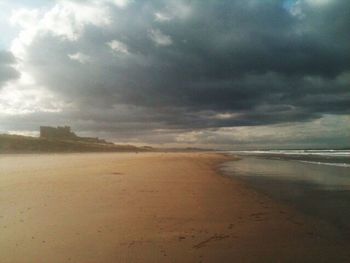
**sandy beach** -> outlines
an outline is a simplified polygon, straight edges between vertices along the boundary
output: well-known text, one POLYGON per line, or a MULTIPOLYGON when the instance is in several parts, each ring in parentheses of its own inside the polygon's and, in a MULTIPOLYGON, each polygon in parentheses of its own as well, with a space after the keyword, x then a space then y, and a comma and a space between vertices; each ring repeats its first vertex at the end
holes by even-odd
POLYGON ((100 262, 255 262, 350 262, 350 243, 340 238, 333 227, 315 218, 308 217, 253 190, 242 182, 218 174, 218 166, 230 157, 212 153, 86 153, 82 154, 60 154, 0 155, 0 263, 75 262, 79 263, 100 262))

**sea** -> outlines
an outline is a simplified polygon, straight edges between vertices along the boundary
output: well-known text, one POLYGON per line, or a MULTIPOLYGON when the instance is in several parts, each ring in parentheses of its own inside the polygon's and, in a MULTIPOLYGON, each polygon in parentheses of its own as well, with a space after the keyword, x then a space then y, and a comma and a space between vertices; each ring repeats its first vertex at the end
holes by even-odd
POLYGON ((225 163, 221 168, 225 175, 243 180, 258 191, 262 192, 270 197, 279 201, 284 202, 306 214, 317 217, 337 227, 346 239, 350 239, 350 150, 258 150, 256 151, 229 151, 224 153, 231 155, 238 156, 239 160, 225 163))

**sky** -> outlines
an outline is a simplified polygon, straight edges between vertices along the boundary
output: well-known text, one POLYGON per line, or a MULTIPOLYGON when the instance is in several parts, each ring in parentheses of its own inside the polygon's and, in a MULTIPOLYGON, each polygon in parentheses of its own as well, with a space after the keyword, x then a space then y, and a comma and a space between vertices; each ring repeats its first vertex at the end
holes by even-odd
POLYGON ((96 136, 116 142, 169 147, 201 147, 223 149, 314 148, 350 147, 350 1, 346 0, 122 0, 7 0, 0 0, 0 133, 14 133, 36 136, 40 125, 69 125, 81 136, 96 136))

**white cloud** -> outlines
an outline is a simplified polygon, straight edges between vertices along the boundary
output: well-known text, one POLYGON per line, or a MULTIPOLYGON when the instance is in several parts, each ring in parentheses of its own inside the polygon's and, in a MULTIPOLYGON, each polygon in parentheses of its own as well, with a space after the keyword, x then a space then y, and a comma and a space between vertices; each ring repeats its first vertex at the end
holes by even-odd
POLYGON ((188 132, 182 133, 178 135, 176 135, 175 140, 176 142, 185 143, 198 143, 200 142, 200 138, 203 134, 205 132, 201 131, 192 131, 188 132))
MULTIPOLYGON (((78 40, 86 25, 104 26, 109 25, 110 21, 109 10, 99 2, 72 2, 64 0, 55 4, 49 9, 32 9, 20 8, 13 11, 9 20, 13 26, 17 26, 20 30, 17 37, 12 42, 10 48, 12 52, 18 59, 18 63, 15 67, 21 74, 20 79, 10 82, 0 90, 0 115, 9 115, 28 114, 38 112, 59 112, 68 106, 54 94, 43 87, 37 84, 35 78, 30 73, 30 64, 27 63, 26 57, 28 48, 31 44, 34 38, 40 35, 51 34, 62 39, 72 41, 78 40)), ((78 52, 73 54, 68 55, 69 58, 83 64, 88 63, 91 59, 88 55, 78 52)))
POLYGON ((127 46, 123 43, 117 40, 113 40, 111 41, 106 43, 114 52, 119 53, 127 54, 129 53, 128 50, 127 46))
POLYGON ((290 13, 292 15, 299 18, 304 18, 305 16, 304 11, 303 13, 303 8, 301 0, 297 0, 294 4, 289 7, 288 10, 290 13))
POLYGON ((226 120, 238 118, 242 115, 238 113, 218 113, 212 116, 211 117, 211 118, 221 120, 226 120))
POLYGON ((108 1, 114 4, 120 8, 124 8, 132 1, 128 0, 110 0, 108 1))
POLYGON ((91 57, 83 53, 79 52, 72 54, 68 54, 68 57, 72 60, 78 61, 79 63, 84 64, 85 64, 91 61, 91 57))
POLYGON ((309 5, 314 6, 322 6, 330 3, 335 0, 305 0, 309 5))
POLYGON ((0 90, 0 117, 6 115, 17 115, 33 113, 38 112, 59 112, 65 107, 63 102, 58 99, 53 94, 43 87, 37 85, 34 79, 29 73, 25 72, 21 72, 21 77, 17 80, 10 82, 0 90))
POLYGON ((149 34, 150 38, 154 41, 156 45, 161 46, 168 46, 172 44, 173 43, 171 37, 162 33, 160 30, 156 29, 151 29, 149 32, 149 34))
POLYGON ((157 12, 154 14, 155 20, 155 21, 162 22, 170 21, 172 18, 171 16, 165 13, 157 12))
POLYGON ((180 19, 185 19, 191 16, 192 10, 191 6, 188 3, 188 1, 185 1, 173 0, 169 2, 169 10, 171 10, 173 15, 180 19))
POLYGON ((39 15, 39 9, 25 9, 21 8, 12 12, 10 19, 10 23, 14 26, 17 26, 21 29, 18 35, 12 42, 10 48, 12 52, 16 57, 23 58, 25 54, 26 45, 27 47, 31 43, 36 34, 38 30, 38 24, 40 20, 39 15))
POLYGON ((9 20, 12 25, 19 26, 23 28, 26 28, 35 27, 39 17, 39 10, 37 9, 29 9, 21 8, 13 11, 9 20))
POLYGON ((314 146, 314 142, 327 147, 327 139, 332 138, 348 138, 348 134, 346 129, 340 127, 347 127, 350 120, 350 116, 342 116, 326 115, 321 118, 307 123, 290 123, 271 125, 257 126, 227 127, 215 129, 206 129, 191 131, 175 134, 175 142, 205 147, 218 147, 224 149, 258 149, 262 147, 280 148, 291 147, 302 148, 314 146))
POLYGON ((50 10, 36 9, 25 9, 23 8, 13 11, 10 20, 11 24, 19 27, 20 31, 17 37, 13 40, 10 48, 16 57, 22 58, 26 55, 25 53, 26 47, 30 45, 35 36, 41 34, 48 34, 48 33, 66 40, 75 41, 79 38, 83 31, 85 26, 89 24, 97 26, 104 26, 109 25, 111 21, 108 8, 100 3, 98 2, 81 2, 72 2, 65 0, 55 4, 50 10))
POLYGON ((172 0, 168 0, 165 8, 160 11, 155 12, 154 15, 154 20, 158 22, 166 22, 175 19, 186 19, 190 17, 192 13, 192 9, 188 1, 172 0))
POLYGON ((76 3, 65 1, 64 2, 57 4, 49 11, 45 13, 40 23, 43 29, 56 35, 71 40, 77 40, 82 32, 85 25, 89 24, 97 26, 102 26, 110 24, 110 18, 107 8, 98 4, 92 4, 76 3))
POLYGON ((35 131, 23 130, 8 130, 10 131, 5 131, 5 134, 10 134, 26 136, 38 137, 39 135, 39 131, 35 131))
POLYGON ((114 5, 119 8, 122 9, 126 8, 129 4, 133 2, 133 0, 88 0, 85 2, 89 2, 96 5, 100 5, 100 6, 104 4, 110 4, 114 5))
POLYGON ((305 13, 305 9, 306 7, 319 8, 325 6, 329 4, 335 0, 296 0, 293 4, 289 5, 288 5, 287 9, 290 13, 292 15, 301 19, 305 18, 306 14, 305 13))

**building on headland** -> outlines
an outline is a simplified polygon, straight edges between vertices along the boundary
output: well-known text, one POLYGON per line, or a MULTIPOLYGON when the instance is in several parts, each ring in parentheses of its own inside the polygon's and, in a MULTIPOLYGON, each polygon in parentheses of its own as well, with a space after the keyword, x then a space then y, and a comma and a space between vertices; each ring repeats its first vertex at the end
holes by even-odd
POLYGON ((71 131, 71 127, 67 126, 49 127, 51 126, 40 126, 40 138, 48 139, 63 140, 71 140, 85 142, 91 143, 95 143, 112 144, 102 139, 100 139, 96 137, 81 137, 77 136, 74 132, 71 131))
POLYGON ((73 132, 72 132, 70 127, 69 126, 65 126, 59 127, 61 126, 56 127, 42 126, 40 128, 40 136, 41 138, 52 139, 76 139, 77 137, 77 135, 73 132))

